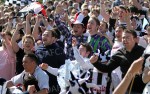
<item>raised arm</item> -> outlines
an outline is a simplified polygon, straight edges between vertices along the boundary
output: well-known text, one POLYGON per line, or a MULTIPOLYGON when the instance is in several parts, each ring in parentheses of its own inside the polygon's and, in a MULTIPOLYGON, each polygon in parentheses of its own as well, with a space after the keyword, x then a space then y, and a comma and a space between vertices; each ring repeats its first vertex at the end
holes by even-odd
POLYGON ((65 17, 65 21, 68 23, 69 27, 73 27, 71 25, 72 23, 69 18, 67 13, 65 11, 64 15, 65 17))
POLYGON ((43 20, 44 25, 48 31, 49 30, 53 28, 49 25, 49 24, 46 18, 47 17, 43 17, 42 22, 43 20))
POLYGON ((57 26, 59 30, 60 32, 61 30, 62 35, 66 37, 64 38, 68 38, 70 35, 71 34, 68 28, 64 22, 62 22, 60 18, 61 14, 63 8, 62 5, 58 4, 60 5, 57 5, 55 12, 55 17, 54 15, 55 18, 54 19, 57 26))
POLYGON ((100 3, 101 8, 100 11, 101 14, 104 18, 106 22, 108 22, 110 17, 110 15, 106 13, 106 8, 104 2, 104 0, 101 0, 100 3))
POLYGON ((114 94, 125 94, 128 87, 130 83, 135 76, 135 75, 139 73, 140 70, 141 72, 143 61, 144 61, 144 57, 143 59, 142 57, 134 61, 128 70, 125 76, 118 86, 116 88, 113 93, 114 94))
POLYGON ((142 10, 142 5, 136 0, 130 0, 130 4, 131 2, 132 4, 133 5, 139 9, 140 10, 142 10))
POLYGON ((74 56, 76 60, 80 65, 81 66, 85 69, 91 69, 95 67, 90 63, 90 60, 87 61, 86 62, 80 54, 79 51, 76 46, 77 41, 75 40, 77 39, 73 39, 72 44, 73 48, 74 56))
POLYGON ((5 46, 10 58, 10 60, 14 60, 15 56, 15 54, 12 48, 12 46, 11 42, 5 32, 4 31, 1 35, 3 39, 5 42, 4 41, 4 46, 5 46))
POLYGON ((77 48, 78 47, 73 47, 74 55, 74 56, 76 60, 80 65, 81 66, 85 69, 91 69, 95 67, 90 63, 90 60, 87 61, 86 62, 80 54, 77 48))
POLYGON ((34 26, 32 34, 35 40, 38 40, 39 36, 39 29, 38 29, 40 25, 40 21, 42 20, 42 17, 38 15, 37 14, 36 21, 35 26, 34 26))
POLYGON ((110 60, 109 60, 107 64, 101 63, 101 62, 97 60, 99 59, 95 57, 98 57, 95 55, 91 57, 93 58, 90 58, 90 60, 94 67, 98 69, 99 71, 109 73, 107 72, 111 72, 115 69, 120 65, 120 61, 123 59, 120 57, 119 58, 120 54, 116 54, 112 56, 110 60))
POLYGON ((110 32, 113 30, 111 29, 115 29, 116 23, 117 25, 119 11, 119 7, 117 6, 116 6, 112 8, 112 11, 110 15, 109 22, 109 28, 110 32))
POLYGON ((17 43, 18 37, 20 37, 19 31, 22 27, 22 24, 20 22, 18 25, 17 23, 16 29, 12 37, 11 41, 12 47, 14 52, 17 53, 19 51, 19 47, 17 43))
POLYGON ((59 75, 58 74, 58 68, 53 68, 50 66, 47 65, 49 64, 43 63, 39 65, 42 69, 47 71, 55 76, 59 75))
POLYGON ((31 34, 31 26, 30 22, 32 15, 32 13, 29 13, 26 17, 26 34, 31 34))
POLYGON ((130 20, 130 16, 129 11, 126 11, 125 14, 125 19, 127 26, 128 31, 129 30, 133 30, 133 28, 131 26, 130 20))
POLYGON ((6 26, 6 31, 11 31, 12 29, 12 18, 8 18, 7 27, 6 26))

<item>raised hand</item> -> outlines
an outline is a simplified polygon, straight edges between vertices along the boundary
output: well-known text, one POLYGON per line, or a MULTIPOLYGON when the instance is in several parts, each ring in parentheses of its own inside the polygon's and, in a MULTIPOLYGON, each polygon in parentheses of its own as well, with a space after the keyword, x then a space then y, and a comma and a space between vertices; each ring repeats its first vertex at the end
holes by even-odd
POLYGON ((22 23, 18 23, 16 26, 16 30, 21 30, 19 29, 23 28, 23 24, 22 23))
POLYGON ((124 12, 124 16, 125 14, 124 19, 127 25, 127 29, 132 30, 133 30, 133 27, 131 26, 130 19, 130 15, 129 11, 126 10, 126 12, 124 12))
POLYGON ((92 63, 94 63, 98 60, 98 56, 96 55, 92 55, 90 59, 91 64, 92 63))
POLYGON ((68 21, 69 19, 68 15, 65 11, 64 16, 65 21, 68 21))
POLYGON ((77 40, 74 36, 72 39, 72 45, 74 48, 77 44, 77 40))
POLYGON ((39 67, 40 67, 44 70, 47 70, 48 66, 48 64, 44 63, 40 64, 39 67))
POLYGON ((125 14, 124 12, 125 16, 125 21, 127 21, 125 22, 130 21, 130 15, 129 11, 126 10, 125 14))
POLYGON ((118 6, 114 7, 112 9, 112 15, 111 13, 112 18, 118 18, 119 13, 119 9, 120 10, 118 6))
POLYGON ((13 19, 12 18, 8 18, 8 25, 7 25, 9 29, 11 29, 13 24, 12 25, 13 19))
POLYGON ((39 22, 43 20, 43 16, 41 15, 37 15, 36 18, 36 22, 39 22))
POLYGON ((141 71, 144 60, 143 56, 142 58, 141 56, 140 58, 134 61, 129 69, 133 74, 137 74, 141 71))
POLYGON ((26 20, 30 20, 33 14, 31 13, 30 13, 26 16, 26 20))

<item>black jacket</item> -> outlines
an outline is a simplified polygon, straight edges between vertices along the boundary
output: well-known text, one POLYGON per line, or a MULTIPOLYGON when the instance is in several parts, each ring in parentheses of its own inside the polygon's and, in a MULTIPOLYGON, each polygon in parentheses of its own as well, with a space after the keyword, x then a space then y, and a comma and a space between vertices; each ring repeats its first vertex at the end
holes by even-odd
MULTIPOLYGON (((117 53, 113 55, 110 60, 107 64, 103 64, 99 62, 99 61, 93 64, 95 68, 96 67, 99 70, 103 72, 110 72, 117 68, 119 66, 120 66, 122 73, 122 78, 124 77, 130 66, 133 62, 135 60, 142 56, 144 49, 144 48, 140 46, 139 47, 136 43, 131 52, 126 51, 126 49, 124 48, 121 49, 116 52, 117 53)), ((144 89, 145 85, 142 81, 142 75, 136 75, 133 85, 132 90, 132 92, 135 92, 142 93, 143 89, 144 89)))

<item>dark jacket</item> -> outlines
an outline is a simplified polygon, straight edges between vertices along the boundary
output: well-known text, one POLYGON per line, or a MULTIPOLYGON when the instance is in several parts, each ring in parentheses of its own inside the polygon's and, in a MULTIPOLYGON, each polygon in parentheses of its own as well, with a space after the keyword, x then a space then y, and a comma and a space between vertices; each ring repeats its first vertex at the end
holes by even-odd
MULTIPOLYGON (((50 66, 54 68, 61 68, 59 67, 65 63, 65 55, 63 49, 54 43, 50 45, 45 47, 44 45, 39 46, 35 53, 38 57, 39 59, 39 64, 44 63, 46 63, 50 66)), ((49 81, 50 91, 49 89, 50 93, 48 94, 58 94, 60 92, 60 88, 57 82, 57 80, 56 76, 54 76, 51 74, 47 72, 49 76, 49 81)))
MULTIPOLYGON (((126 49, 124 48, 121 49, 116 52, 117 53, 113 55, 110 60, 107 64, 103 64, 99 62, 97 62, 93 64, 95 68, 96 67, 99 71, 106 72, 110 72, 117 68, 119 66, 120 66, 122 73, 122 78, 123 78, 131 65, 134 61, 135 60, 142 56, 144 49, 144 48, 140 46, 139 47, 136 43, 131 52, 126 51, 126 49)), ((142 75, 136 75, 133 85, 132 90, 132 92, 135 92, 142 93, 143 89, 144 89, 145 85, 142 81, 142 75)))

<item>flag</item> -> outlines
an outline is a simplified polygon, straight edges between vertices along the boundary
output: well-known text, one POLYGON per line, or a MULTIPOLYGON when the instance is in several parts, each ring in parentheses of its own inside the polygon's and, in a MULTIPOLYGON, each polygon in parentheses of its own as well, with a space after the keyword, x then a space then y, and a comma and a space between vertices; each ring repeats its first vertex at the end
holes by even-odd
POLYGON ((142 27, 144 31, 146 25, 149 25, 149 23, 147 19, 145 17, 143 20, 143 26, 142 27))
POLYGON ((9 5, 18 6, 25 6, 37 0, 6 0, 5 3, 5 5, 9 5))
POLYGON ((43 5, 38 2, 34 2, 26 6, 18 12, 21 13, 25 15, 26 13, 32 10, 35 15, 39 13, 40 13, 45 16, 46 16, 46 10, 45 10, 43 5))

